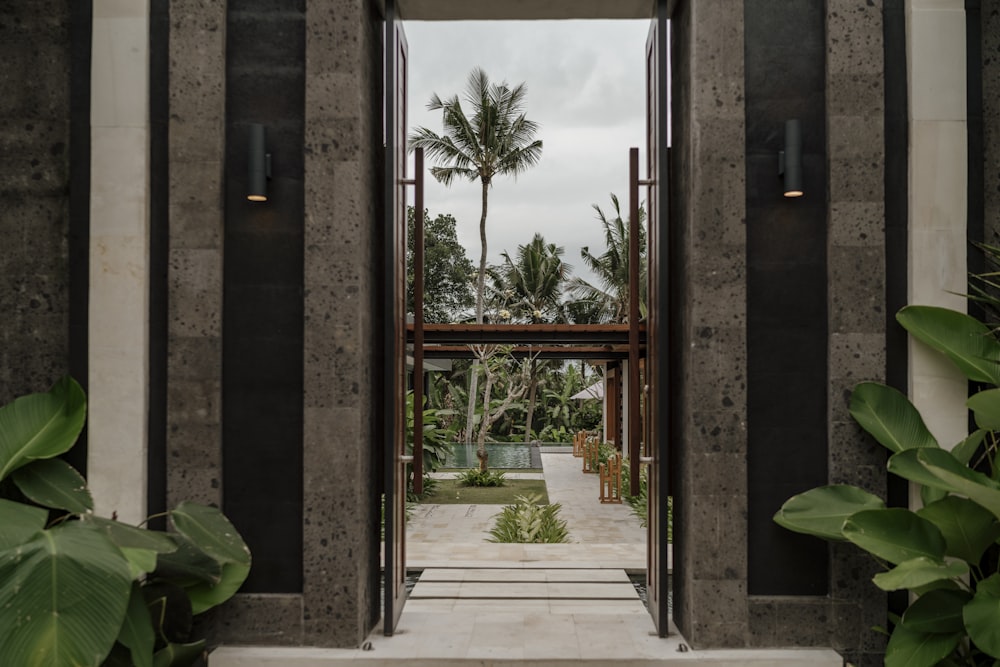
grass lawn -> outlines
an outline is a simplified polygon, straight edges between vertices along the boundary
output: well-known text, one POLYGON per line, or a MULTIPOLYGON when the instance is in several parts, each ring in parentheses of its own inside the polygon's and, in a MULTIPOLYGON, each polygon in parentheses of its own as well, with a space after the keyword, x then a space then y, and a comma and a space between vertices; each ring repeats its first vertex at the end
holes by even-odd
POLYGON ((471 487, 461 486, 457 480, 451 479, 437 480, 433 494, 426 494, 419 502, 423 504, 491 504, 506 505, 516 503, 515 496, 533 494, 540 496, 539 504, 549 504, 544 480, 506 480, 503 487, 471 487))

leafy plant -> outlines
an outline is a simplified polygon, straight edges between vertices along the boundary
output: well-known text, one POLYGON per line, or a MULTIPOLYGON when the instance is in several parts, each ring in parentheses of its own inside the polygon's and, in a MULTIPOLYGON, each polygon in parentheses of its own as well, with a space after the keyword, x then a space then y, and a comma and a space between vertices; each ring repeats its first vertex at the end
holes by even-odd
POLYGON ((458 475, 457 479, 462 486, 475 487, 502 487, 505 483, 505 475, 504 471, 490 470, 469 469, 458 475))
POLYGON ((566 522, 558 517, 561 507, 559 503, 541 506, 538 505, 538 496, 531 495, 527 496, 518 496, 514 505, 505 506, 497 517, 494 527, 490 531, 491 538, 487 541, 495 543, 564 543, 568 541, 568 532, 566 522))
POLYGON ((846 485, 823 486, 790 498, 773 519, 788 529, 834 541, 850 541, 874 556, 886 570, 874 576, 873 583, 884 591, 909 590, 913 601, 892 629, 885 656, 885 665, 916 667, 938 665, 995 665, 1000 657, 1000 574, 997 570, 996 546, 1000 533, 1000 476, 997 435, 1000 420, 1000 343, 986 325, 964 313, 935 307, 909 306, 897 313, 897 320, 916 338, 948 357, 971 381, 989 386, 967 400, 978 428, 949 451, 941 447, 909 400, 895 389, 876 383, 858 384, 851 397, 850 411, 855 420, 892 454, 888 463, 889 471, 919 486, 924 507, 915 511, 887 507, 881 499, 859 488, 846 485))
MULTIPOLYGON (((621 467, 622 481, 622 496, 635 516, 639 519, 640 525, 644 527, 648 525, 648 488, 647 475, 648 469, 646 465, 641 465, 637 493, 633 496, 630 492, 631 486, 629 460, 624 459, 621 467)), ((672 544, 673 510, 673 496, 667 496, 667 505, 666 540, 672 544)))
POLYGON ((190 641, 192 617, 223 602, 234 594, 250 572, 250 553, 237 531, 218 509, 186 502, 168 513, 175 533, 152 531, 95 515, 93 500, 82 475, 58 457, 74 446, 86 417, 86 398, 79 384, 66 377, 46 393, 25 395, 0 409, 0 543, 0 651, 3 664, 42 667, 118 665, 141 667, 189 666, 204 653, 205 640, 190 641))

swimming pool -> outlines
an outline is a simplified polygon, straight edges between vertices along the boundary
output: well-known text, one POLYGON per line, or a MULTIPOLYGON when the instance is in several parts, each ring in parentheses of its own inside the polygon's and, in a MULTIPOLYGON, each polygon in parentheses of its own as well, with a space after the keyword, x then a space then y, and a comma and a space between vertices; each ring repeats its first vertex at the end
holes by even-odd
MULTIPOLYGON (((488 443, 485 447, 489 457, 488 464, 492 468, 526 469, 542 467, 539 448, 524 444, 488 443)), ((446 461, 445 467, 452 468, 478 468, 479 462, 476 456, 476 445, 469 443, 455 443, 446 461)))

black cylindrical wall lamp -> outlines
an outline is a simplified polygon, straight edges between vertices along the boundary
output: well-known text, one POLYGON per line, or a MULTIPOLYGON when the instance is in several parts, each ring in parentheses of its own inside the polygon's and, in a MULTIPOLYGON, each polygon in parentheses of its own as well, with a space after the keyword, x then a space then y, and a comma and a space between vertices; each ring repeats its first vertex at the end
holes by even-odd
POLYGON ((787 198, 803 197, 802 150, 801 122, 797 119, 785 120, 785 134, 784 151, 779 151, 779 175, 783 175, 783 194, 787 198))
POLYGON ((262 124, 251 124, 249 127, 247 200, 257 202, 263 202, 268 200, 267 187, 267 181, 271 176, 271 156, 266 150, 266 130, 262 124))

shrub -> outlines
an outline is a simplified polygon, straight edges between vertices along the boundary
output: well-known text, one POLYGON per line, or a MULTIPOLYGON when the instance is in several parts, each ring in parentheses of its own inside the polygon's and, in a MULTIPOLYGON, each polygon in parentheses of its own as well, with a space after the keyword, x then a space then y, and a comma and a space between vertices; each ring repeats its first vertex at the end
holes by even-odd
POLYGON ((217 508, 184 502, 168 513, 173 532, 150 530, 95 515, 93 498, 82 475, 59 457, 75 444, 86 418, 86 397, 81 387, 67 376, 46 393, 27 395, 0 409, 0 617, 0 651, 5 665, 151 665, 177 667, 193 664, 204 653, 205 639, 191 641, 192 617, 224 602, 236 592, 249 573, 252 556, 236 529, 217 508))
POLYGON ((1000 574, 997 570, 997 542, 1000 537, 1000 483, 997 433, 1000 429, 1000 343, 988 326, 961 312, 926 306, 907 306, 896 317, 911 335, 947 356, 978 388, 968 401, 977 429, 961 442, 943 448, 925 424, 915 406, 901 392, 879 383, 865 382, 853 389, 849 413, 874 439, 891 452, 887 470, 914 484, 920 491, 922 507, 916 510, 886 506, 882 499, 858 487, 837 484, 812 489, 788 499, 773 518, 780 526, 830 541, 851 542, 872 555, 885 570, 873 576, 873 584, 884 591, 908 590, 911 604, 894 623, 885 653, 886 666, 998 665, 1000 655, 1000 574))
MULTIPOLYGON (((622 495, 632 511, 638 518, 641 526, 645 527, 648 523, 648 498, 647 465, 640 466, 639 488, 635 496, 630 495, 630 471, 629 462, 626 458, 622 463, 622 495)), ((672 496, 667 497, 667 509, 668 513, 666 527, 668 543, 672 543, 673 505, 672 496)))
POLYGON ((491 538, 487 541, 495 543, 568 543, 568 533, 566 522, 558 517, 562 505, 554 504, 538 506, 538 496, 529 496, 518 496, 516 504, 505 506, 497 518, 494 526, 490 531, 491 538))
POLYGON ((471 469, 460 474, 457 478, 462 486, 479 487, 500 487, 504 486, 505 480, 505 475, 502 471, 471 469))

